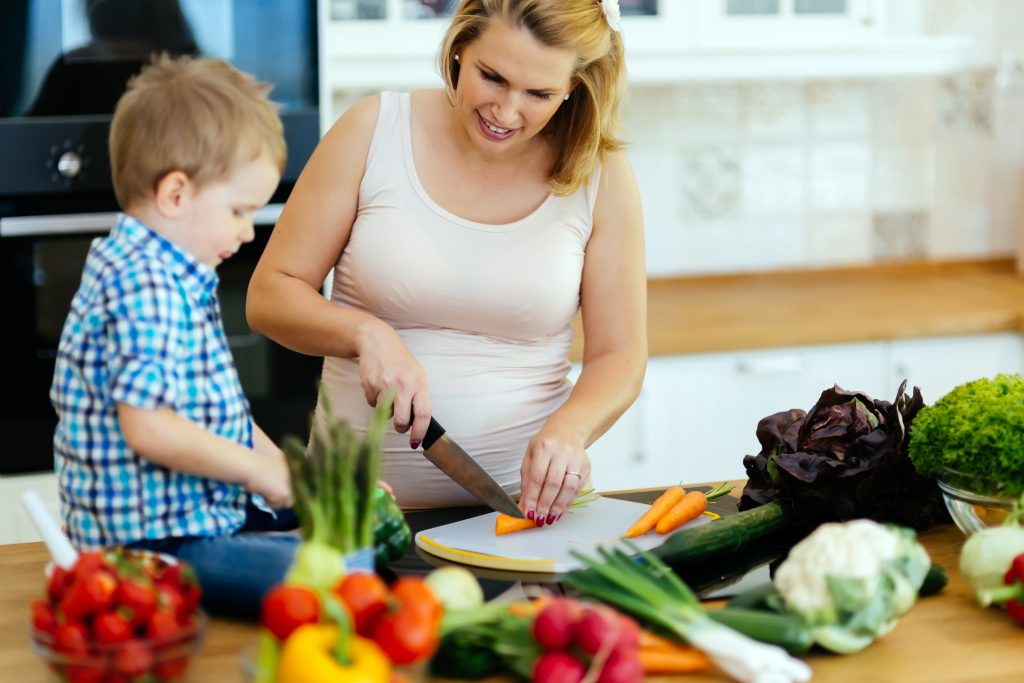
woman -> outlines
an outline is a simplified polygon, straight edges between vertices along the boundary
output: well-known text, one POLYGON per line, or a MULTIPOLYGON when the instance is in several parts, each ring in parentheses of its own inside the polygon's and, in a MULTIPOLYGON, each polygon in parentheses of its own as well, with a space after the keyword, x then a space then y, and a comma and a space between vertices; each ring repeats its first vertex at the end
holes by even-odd
POLYGON ((592 467, 585 449, 610 427, 637 397, 646 365, 646 288, 640 200, 632 170, 613 133, 626 80, 616 2, 592 0, 464 0, 452 20, 438 57, 447 88, 368 97, 350 108, 323 138, 293 190, 251 282, 247 304, 250 326, 292 349, 325 357, 323 382, 335 414, 362 426, 383 391, 395 390, 394 431, 386 441, 382 475, 406 510, 478 503, 417 452, 431 415, 513 495, 520 493, 520 508, 540 526, 558 520, 588 481, 592 467), (581 308, 585 342, 582 374, 574 387, 566 379, 572 319, 581 308), (330 302, 317 292, 331 268, 335 271, 330 302))

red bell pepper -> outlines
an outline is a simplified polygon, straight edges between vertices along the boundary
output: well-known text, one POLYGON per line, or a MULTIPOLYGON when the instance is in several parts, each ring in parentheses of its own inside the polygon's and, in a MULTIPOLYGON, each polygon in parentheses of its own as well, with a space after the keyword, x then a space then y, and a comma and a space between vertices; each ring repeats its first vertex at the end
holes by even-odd
POLYGON ((979 594, 979 599, 983 605, 1002 604, 1010 615, 1023 626, 1024 624, 1024 552, 1013 559, 1009 568, 1004 576, 1005 587, 984 591, 979 594))

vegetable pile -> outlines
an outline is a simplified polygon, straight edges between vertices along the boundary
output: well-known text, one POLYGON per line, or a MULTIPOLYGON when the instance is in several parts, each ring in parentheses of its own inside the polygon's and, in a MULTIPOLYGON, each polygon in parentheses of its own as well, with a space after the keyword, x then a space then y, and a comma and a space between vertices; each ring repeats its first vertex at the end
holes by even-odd
POLYGON ((838 386, 825 390, 809 412, 797 409, 770 415, 759 422, 756 435, 763 449, 755 456, 745 456, 744 463, 748 477, 739 506, 743 510, 774 503, 785 503, 793 508, 793 522, 810 530, 825 522, 847 520, 864 517, 877 521, 894 523, 921 531, 949 518, 933 477, 918 473, 908 455, 909 436, 915 417, 924 406, 920 390, 915 386, 912 397, 905 395, 905 380, 900 386, 894 403, 873 399, 865 393, 845 391, 838 386))
POLYGON ((284 583, 271 590, 262 603, 261 618, 265 639, 272 640, 279 650, 279 658, 264 656, 276 650, 264 647, 257 668, 257 680, 272 683, 324 683, 348 680, 372 682, 389 680, 392 666, 414 665, 429 658, 437 650, 442 612, 441 601, 423 578, 411 576, 400 578, 389 588, 377 574, 356 572, 345 575, 328 592, 319 592, 307 586, 284 583))
MULTIPOLYGON (((474 679, 508 670, 533 683, 578 683, 582 681, 605 683, 632 683, 641 681, 646 673, 690 673, 711 668, 712 662, 698 649, 677 644, 640 629, 634 620, 608 606, 562 597, 524 601, 494 602, 472 610, 446 611, 441 646, 430 663, 430 673, 447 678, 474 679)), ((468 582, 476 580, 466 572, 468 582)))
POLYGON ((47 599, 34 599, 31 604, 31 637, 34 649, 44 655, 59 678, 74 683, 113 680, 173 681, 184 677, 189 655, 200 645, 203 618, 199 609, 200 589, 190 566, 180 562, 168 562, 155 554, 116 548, 110 550, 81 552, 70 571, 54 564, 46 586, 47 599))
MULTIPOLYGON (((735 625, 726 625, 711 618, 690 588, 666 565, 649 553, 639 552, 635 558, 618 549, 608 550, 601 547, 596 558, 574 553, 587 567, 567 574, 564 582, 578 592, 614 606, 659 629, 668 637, 694 646, 702 651, 723 671, 736 680, 748 683, 784 683, 810 680, 811 670, 806 664, 791 656, 781 647, 752 639, 735 629, 735 625)), ((785 618, 758 614, 759 622, 755 627, 767 634, 786 631, 785 618), (766 627, 764 621, 774 622, 766 627)))
POLYGON ((918 471, 937 474, 949 467, 967 480, 984 480, 988 486, 969 485, 975 492, 1014 497, 1024 494, 1024 376, 1000 374, 991 379, 981 378, 958 386, 933 404, 922 409, 913 426, 909 455, 918 471))

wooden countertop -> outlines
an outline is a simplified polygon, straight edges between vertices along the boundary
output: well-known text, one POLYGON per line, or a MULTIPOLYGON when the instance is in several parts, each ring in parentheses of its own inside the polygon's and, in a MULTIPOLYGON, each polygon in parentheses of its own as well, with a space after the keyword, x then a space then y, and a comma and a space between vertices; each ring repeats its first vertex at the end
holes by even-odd
MULTIPOLYGON (((1015 625, 1005 612, 977 607, 957 568, 959 552, 964 539, 955 526, 947 525, 922 534, 921 539, 934 561, 949 571, 950 583, 942 594, 923 599, 901 620, 895 630, 859 654, 848 656, 814 654, 805 658, 813 669, 815 682, 863 681, 913 683, 966 683, 970 682, 1015 683, 1024 680, 1024 627, 1015 625)), ((4 680, 39 683, 47 680, 47 669, 30 649, 26 629, 29 599, 44 595, 42 572, 48 556, 42 543, 0 546, 0 659, 6 672, 4 680)), ((256 626, 215 619, 210 622, 207 641, 193 663, 189 680, 195 683, 219 683, 241 679, 239 652, 256 644, 256 626)), ((677 678, 690 683, 730 680, 720 673, 711 672, 677 678)), ((650 680, 667 681, 671 678, 661 677, 650 680)))
MULTIPOLYGON (((1018 273, 1012 259, 982 261, 901 263, 863 267, 650 280, 648 288, 649 351, 652 356, 819 344, 875 341, 905 338, 1001 332, 1024 332, 1024 275, 1018 273)), ((581 357, 582 335, 577 318, 575 340, 571 354, 574 361, 581 357)))

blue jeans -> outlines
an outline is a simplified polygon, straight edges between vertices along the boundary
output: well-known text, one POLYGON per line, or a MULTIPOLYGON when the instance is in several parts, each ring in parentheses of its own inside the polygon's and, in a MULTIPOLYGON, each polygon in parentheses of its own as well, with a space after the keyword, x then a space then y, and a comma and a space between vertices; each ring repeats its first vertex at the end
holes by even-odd
POLYGON ((294 530, 298 525, 296 516, 291 509, 276 511, 276 517, 249 503, 247 507, 246 523, 238 532, 230 536, 173 538, 140 541, 130 544, 130 548, 150 550, 174 556, 187 562, 194 568, 202 590, 202 605, 209 615, 253 620, 258 619, 263 596, 269 589, 283 580, 292 563, 301 538, 298 534, 270 534, 258 532, 278 532, 294 530))

